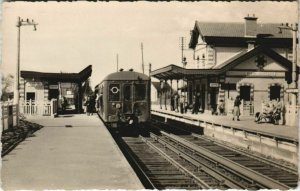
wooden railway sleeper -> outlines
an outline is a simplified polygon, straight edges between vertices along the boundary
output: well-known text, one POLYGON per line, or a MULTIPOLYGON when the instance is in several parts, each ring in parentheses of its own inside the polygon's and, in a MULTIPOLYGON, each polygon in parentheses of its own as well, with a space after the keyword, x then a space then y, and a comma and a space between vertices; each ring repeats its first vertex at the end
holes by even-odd
MULTIPOLYGON (((189 156, 183 153, 176 148, 167 144, 168 148, 169 149, 176 153, 187 161, 193 164, 197 169, 201 169, 202 170, 208 174, 212 177, 213 177, 219 181, 217 182, 224 182, 229 188, 240 189, 245 188, 243 185, 237 184, 229 180, 227 180, 227 178, 217 172, 214 171, 203 165, 189 156)), ((158 138, 157 140, 163 144, 165 143, 164 141, 158 138)), ((213 165, 215 165, 214 163, 213 165)))
POLYGON ((197 177, 195 177, 195 175, 191 172, 189 171, 181 165, 174 160, 168 156, 160 149, 155 146, 149 141, 148 142, 145 138, 141 137, 142 140, 152 148, 154 149, 162 156, 172 164, 175 166, 180 170, 187 174, 188 174, 193 177, 193 178, 202 189, 206 189, 211 188, 207 184, 197 177))
POLYGON ((289 187, 277 181, 263 175, 262 174, 250 169, 245 167, 241 165, 214 153, 202 147, 201 148, 198 146, 175 135, 173 135, 163 132, 160 133, 174 139, 182 144, 192 148, 202 155, 205 155, 221 163, 225 166, 228 166, 228 168, 232 169, 237 172, 238 172, 243 175, 250 178, 250 179, 254 179, 257 183, 263 185, 268 188, 280 189, 285 190, 289 189, 289 187))
MULTIPOLYGON (((260 156, 254 156, 248 153, 241 149, 237 150, 237 149, 232 150, 234 149, 231 146, 222 144, 218 142, 215 141, 214 144, 221 146, 240 154, 254 159, 264 163, 267 164, 271 165, 286 171, 296 175, 298 176, 298 171, 290 167, 285 166, 276 162, 270 160, 262 157, 260 156)), ((207 137, 203 137, 203 136, 192 133, 192 136, 194 136, 200 139, 207 140, 207 141, 211 141, 211 139, 207 137)))

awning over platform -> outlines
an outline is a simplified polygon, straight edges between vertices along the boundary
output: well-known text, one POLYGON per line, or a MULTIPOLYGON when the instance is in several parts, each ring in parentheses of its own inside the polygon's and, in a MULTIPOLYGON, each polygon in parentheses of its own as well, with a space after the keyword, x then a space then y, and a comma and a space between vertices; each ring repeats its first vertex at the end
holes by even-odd
POLYGON ((164 67, 153 71, 153 72, 150 73, 151 76, 157 78, 157 79, 168 80, 170 79, 175 80, 183 79, 184 77, 187 78, 198 78, 203 77, 207 75, 212 75, 216 74, 216 70, 210 69, 187 69, 174 65, 171 65, 164 67))
POLYGON ((32 79, 32 78, 45 80, 46 81, 52 81, 67 82, 71 82, 78 83, 82 82, 86 80, 91 76, 92 70, 92 66, 90 65, 78 73, 47 73, 43 72, 27 71, 21 71, 21 77, 24 78, 28 78, 32 79))
POLYGON ((268 56, 274 60, 280 65, 288 71, 291 71, 292 63, 287 59, 282 56, 273 50, 267 47, 262 46, 258 46, 254 48, 249 50, 244 50, 240 52, 224 62, 217 65, 210 69, 187 69, 175 65, 171 65, 155 70, 149 74, 152 76, 160 80, 177 80, 185 78, 186 79, 198 79, 209 76, 215 76, 223 74, 233 68, 251 58, 259 55, 264 54, 268 56))

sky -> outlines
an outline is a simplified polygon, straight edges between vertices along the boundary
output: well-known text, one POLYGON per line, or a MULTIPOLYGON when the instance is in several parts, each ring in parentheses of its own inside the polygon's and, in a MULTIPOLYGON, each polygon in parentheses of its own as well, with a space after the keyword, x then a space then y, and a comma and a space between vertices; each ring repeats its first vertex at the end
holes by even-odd
MULTIPOLYGON (((187 45, 190 40, 190 32, 193 28, 196 20, 212 22, 244 22, 244 16, 255 14, 258 18, 258 22, 285 23, 293 23, 298 22, 298 2, 272 2, 265 2, 137 2, 78 2, 74 3, 42 2, 15 2, 2 4, 2 58, 0 68, 3 75, 15 74, 17 59, 17 29, 16 24, 19 16, 24 19, 34 19, 38 24, 36 32, 32 26, 21 26, 21 35, 20 66, 22 70, 29 70, 43 72, 59 72, 78 73, 88 65, 92 65, 93 69, 91 80, 93 86, 97 85, 108 74, 117 71, 117 53, 119 58, 119 68, 128 69, 132 68, 136 71, 141 72, 142 66, 141 42, 143 45, 143 51, 145 67, 145 71, 148 71, 148 64, 152 63, 152 70, 172 64, 181 65, 180 37, 185 37, 187 45)), ((192 61, 190 57, 191 52, 186 44, 185 53, 188 63, 192 61)))

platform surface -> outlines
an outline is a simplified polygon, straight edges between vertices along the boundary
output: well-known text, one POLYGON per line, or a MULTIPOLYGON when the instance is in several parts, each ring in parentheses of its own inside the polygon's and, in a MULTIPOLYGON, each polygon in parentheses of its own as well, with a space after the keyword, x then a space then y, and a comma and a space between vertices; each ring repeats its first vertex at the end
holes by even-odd
POLYGON ((96 115, 89 116, 83 115, 67 115, 56 118, 46 117, 30 118, 28 120, 45 126, 40 130, 35 132, 33 137, 30 137, 21 143, 11 152, 2 159, 2 190, 13 190, 24 189, 28 190, 57 189, 71 190, 88 189, 128 189, 132 190, 139 189, 143 189, 143 186, 114 141, 110 134, 101 121, 96 115))
POLYGON ((298 131, 299 131, 298 127, 289 126, 281 125, 276 125, 269 123, 263 123, 257 124, 254 120, 254 116, 240 116, 240 121, 233 121, 232 119, 232 115, 224 116, 220 116, 208 114, 201 113, 195 114, 191 114, 190 112, 183 114, 182 114, 178 112, 162 109, 158 106, 157 105, 153 105, 151 109, 152 109, 153 113, 158 112, 162 113, 166 115, 170 115, 175 116, 182 117, 186 119, 194 119, 211 123, 217 124, 221 124, 224 126, 232 127, 245 130, 250 131, 266 134, 273 136, 284 138, 297 141, 299 140, 299 135, 298 131))

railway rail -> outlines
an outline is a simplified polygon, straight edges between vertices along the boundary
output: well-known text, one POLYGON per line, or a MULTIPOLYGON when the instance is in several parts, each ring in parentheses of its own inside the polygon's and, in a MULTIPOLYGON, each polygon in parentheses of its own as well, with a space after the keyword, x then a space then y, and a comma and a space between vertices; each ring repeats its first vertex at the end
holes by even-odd
POLYGON ((194 134, 173 132, 174 134, 160 130, 153 130, 153 126, 150 133, 146 133, 146 135, 126 136, 121 137, 116 135, 119 144, 128 159, 134 167, 146 188, 151 189, 228 189, 276 189, 285 190, 297 187, 298 173, 293 169, 289 169, 266 159, 259 158, 239 152, 223 146, 213 141, 194 134))

